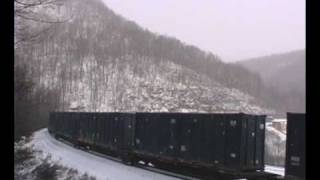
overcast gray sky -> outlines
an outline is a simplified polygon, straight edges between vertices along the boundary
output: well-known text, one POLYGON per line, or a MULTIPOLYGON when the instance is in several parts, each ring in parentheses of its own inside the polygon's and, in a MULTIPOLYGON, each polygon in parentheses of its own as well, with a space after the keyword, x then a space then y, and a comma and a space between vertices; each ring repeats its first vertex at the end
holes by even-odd
POLYGON ((298 49, 305 49, 305 0, 104 0, 107 6, 119 14, 154 32, 175 37, 186 43, 194 45, 206 51, 209 51, 221 57, 223 61, 230 62, 243 59, 272 54, 285 52, 298 49))

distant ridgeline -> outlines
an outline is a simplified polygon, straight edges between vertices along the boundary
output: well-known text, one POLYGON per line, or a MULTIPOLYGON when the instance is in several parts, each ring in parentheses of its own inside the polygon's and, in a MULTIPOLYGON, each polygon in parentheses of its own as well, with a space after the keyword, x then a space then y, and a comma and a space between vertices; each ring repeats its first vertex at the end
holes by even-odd
POLYGON ((305 50, 297 50, 291 52, 266 56, 240 61, 237 63, 243 66, 249 70, 257 73, 261 76, 265 84, 270 87, 277 91, 278 94, 280 94, 280 99, 283 100, 283 108, 286 108, 286 111, 295 112, 305 112, 305 95, 306 75, 305 77, 306 65, 305 67, 306 61, 305 50))

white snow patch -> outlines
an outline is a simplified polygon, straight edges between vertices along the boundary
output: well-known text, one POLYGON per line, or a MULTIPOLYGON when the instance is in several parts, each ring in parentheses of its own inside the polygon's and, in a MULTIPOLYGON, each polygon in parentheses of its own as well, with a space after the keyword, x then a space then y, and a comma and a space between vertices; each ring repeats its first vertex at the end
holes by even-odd
POLYGON ((279 175, 284 176, 285 172, 285 168, 283 167, 274 166, 266 165, 264 171, 266 172, 273 173, 279 175))
POLYGON ((286 122, 288 120, 286 119, 276 119, 272 120, 272 122, 286 122))
POLYGON ((282 141, 285 141, 286 139, 286 135, 283 133, 279 131, 273 127, 271 126, 267 126, 267 128, 266 126, 267 130, 271 131, 277 135, 282 141))
POLYGON ((70 108, 72 108, 73 109, 78 107, 78 102, 74 101, 75 102, 71 102, 70 108))
POLYGON ((180 112, 185 113, 187 113, 191 111, 187 109, 186 109, 181 109, 180 112))
POLYGON ((266 122, 266 126, 269 126, 267 127, 272 126, 272 122, 266 122))

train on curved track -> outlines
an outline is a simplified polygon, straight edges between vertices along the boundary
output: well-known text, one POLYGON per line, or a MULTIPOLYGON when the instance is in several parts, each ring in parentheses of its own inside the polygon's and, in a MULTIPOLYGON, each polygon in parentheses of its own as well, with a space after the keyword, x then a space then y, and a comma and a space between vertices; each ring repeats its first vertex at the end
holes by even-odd
POLYGON ((264 172, 265 115, 255 115, 240 113, 211 114, 207 113, 146 113, 142 112, 130 113, 115 112, 111 113, 97 112, 51 112, 49 120, 48 129, 50 134, 57 138, 62 138, 72 143, 75 147, 86 148, 101 153, 118 157, 126 164, 136 165, 139 161, 150 162, 157 168, 206 179, 234 179, 238 178, 255 179, 305 179, 305 114, 287 113, 287 142, 285 178, 271 173, 264 172))

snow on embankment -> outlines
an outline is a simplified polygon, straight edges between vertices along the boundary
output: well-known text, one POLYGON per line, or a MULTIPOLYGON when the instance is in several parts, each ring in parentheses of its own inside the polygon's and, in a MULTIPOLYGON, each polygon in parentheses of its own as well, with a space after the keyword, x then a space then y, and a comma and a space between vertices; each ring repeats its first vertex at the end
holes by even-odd
POLYGON ((285 169, 283 167, 279 167, 275 166, 266 165, 264 170, 266 171, 264 172, 268 172, 283 176, 284 176, 285 172, 285 169))
POLYGON ((91 176, 93 176, 98 180, 125 180, 130 179, 135 180, 150 180, 152 179, 157 180, 161 180, 178 179, 175 178, 152 172, 135 167, 125 165, 102 157, 96 156, 87 152, 80 150, 74 148, 70 146, 58 141, 49 135, 47 129, 43 129, 34 133, 33 139, 26 145, 34 148, 34 149, 42 151, 42 153, 37 155, 43 156, 50 155, 53 162, 66 167, 75 169, 81 173, 86 173, 91 176))
POLYGON ((285 161, 286 143, 286 135, 271 126, 266 126, 265 145, 265 163, 269 165, 280 166, 284 166, 285 161))

